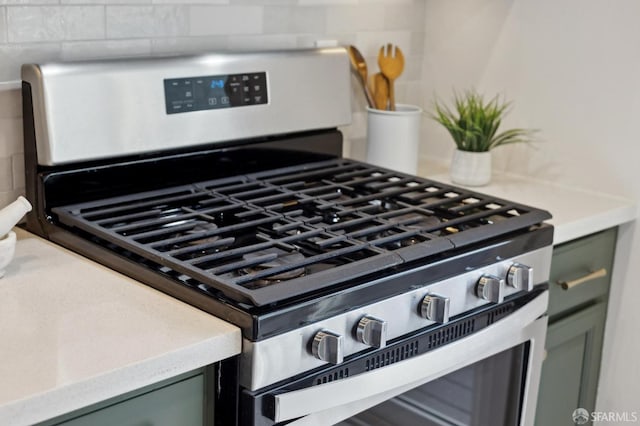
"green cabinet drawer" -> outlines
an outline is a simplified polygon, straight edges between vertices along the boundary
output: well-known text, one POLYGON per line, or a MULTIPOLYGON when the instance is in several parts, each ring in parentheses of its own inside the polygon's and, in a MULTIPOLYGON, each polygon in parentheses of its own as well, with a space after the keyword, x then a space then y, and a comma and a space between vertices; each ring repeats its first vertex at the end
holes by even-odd
POLYGON ((567 312, 588 302, 604 296, 608 293, 617 236, 617 228, 613 228, 560 245, 554 248, 549 284, 550 294, 548 314, 552 320, 554 316, 567 312), (579 283, 565 290, 561 284, 568 282, 570 284, 578 282, 579 283), (596 278, 589 278, 589 274, 595 274, 596 278))
POLYGON ((101 407, 80 416, 55 424, 61 426, 162 426, 202 426, 204 422, 205 405, 204 376, 201 374, 142 394, 125 400, 116 402, 105 407, 101 407))

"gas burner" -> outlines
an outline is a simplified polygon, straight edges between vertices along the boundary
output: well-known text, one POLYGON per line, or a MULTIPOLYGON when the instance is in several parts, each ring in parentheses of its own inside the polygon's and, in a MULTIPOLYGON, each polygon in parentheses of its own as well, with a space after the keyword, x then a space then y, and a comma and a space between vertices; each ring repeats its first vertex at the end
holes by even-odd
POLYGON ((304 276, 307 272, 305 266, 295 266, 305 260, 305 256, 298 251, 289 252, 276 248, 268 248, 270 249, 261 250, 243 255, 243 260, 250 262, 256 262, 239 270, 240 273, 246 275, 256 274, 261 275, 262 272, 270 269, 282 269, 288 266, 293 266, 292 268, 266 276, 261 276, 251 283, 255 286, 261 287, 304 276))

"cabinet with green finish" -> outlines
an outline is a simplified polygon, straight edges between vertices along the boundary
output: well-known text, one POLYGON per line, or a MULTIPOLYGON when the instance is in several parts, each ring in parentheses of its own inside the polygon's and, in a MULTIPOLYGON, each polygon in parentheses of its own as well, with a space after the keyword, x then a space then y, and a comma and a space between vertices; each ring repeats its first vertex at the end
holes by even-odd
POLYGON ((177 425, 186 426, 201 426, 208 423, 213 417, 212 399, 208 397, 207 384, 212 367, 207 368, 182 375, 106 401, 43 423, 41 426, 109 426, 115 425, 124 426, 173 426, 177 425))
POLYGON ((543 365, 535 424, 539 426, 574 425, 572 414, 576 408, 583 408, 590 412, 595 408, 608 296, 618 228, 613 228, 554 247, 550 278, 549 324, 546 342, 546 358, 543 365))

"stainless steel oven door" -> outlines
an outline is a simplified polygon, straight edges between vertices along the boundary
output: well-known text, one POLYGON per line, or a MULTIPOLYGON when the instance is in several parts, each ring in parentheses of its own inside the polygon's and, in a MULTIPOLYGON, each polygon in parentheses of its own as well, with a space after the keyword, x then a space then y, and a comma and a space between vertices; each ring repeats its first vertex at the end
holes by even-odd
MULTIPOLYGON (((441 420, 430 424, 485 424, 533 425, 546 332, 547 318, 545 314, 548 302, 548 291, 544 291, 512 314, 471 335, 447 344, 430 352, 365 373, 324 384, 274 395, 274 413, 276 422, 294 421, 288 424, 299 425, 330 425, 344 421, 351 425, 372 424, 355 416, 377 406, 372 412, 361 414, 362 419, 371 415, 385 425, 393 424, 408 425, 400 417, 400 412, 392 415, 392 423, 384 423, 375 410, 387 411, 381 404, 387 402, 394 405, 386 408, 413 410, 422 406, 426 418, 430 415, 441 420), (428 397, 418 397, 422 393, 426 395, 431 392, 425 384, 437 384, 437 379, 453 374, 464 374, 465 367, 480 371, 496 383, 500 381, 511 381, 511 388, 516 390, 506 399, 511 406, 513 420, 495 421, 482 423, 482 413, 472 411, 470 422, 452 417, 447 420, 442 411, 428 409, 428 397), (411 408, 410 399, 417 399, 419 403, 411 408), (499 378, 506 371, 508 376, 499 378)), ((482 395, 489 405, 484 407, 490 416, 492 398, 496 400, 503 397, 493 393, 494 389, 474 389, 475 407, 482 406, 482 395)))

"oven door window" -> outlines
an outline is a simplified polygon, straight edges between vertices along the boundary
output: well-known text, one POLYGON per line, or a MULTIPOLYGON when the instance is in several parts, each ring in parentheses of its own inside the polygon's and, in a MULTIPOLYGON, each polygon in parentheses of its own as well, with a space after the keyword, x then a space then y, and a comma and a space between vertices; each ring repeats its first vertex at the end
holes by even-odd
POLYGON ((512 426, 520 424, 520 418, 528 345, 525 343, 480 361, 404 393, 340 423, 341 426, 437 426, 451 425, 496 426, 512 426))

